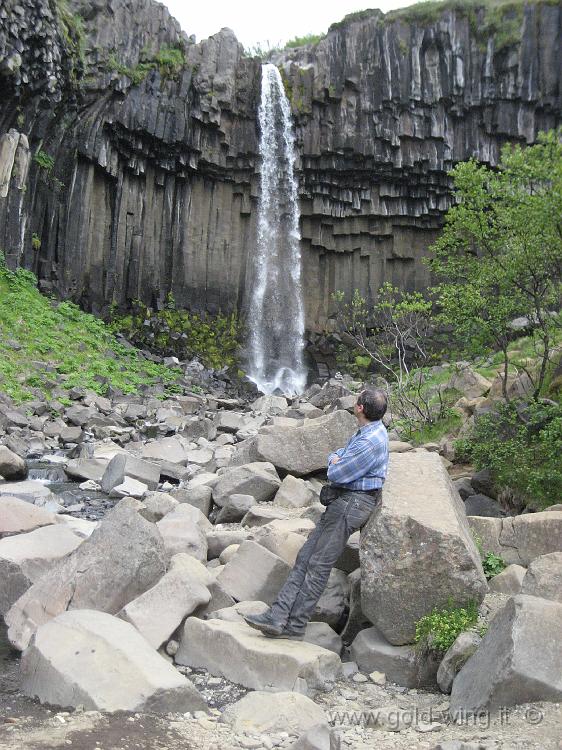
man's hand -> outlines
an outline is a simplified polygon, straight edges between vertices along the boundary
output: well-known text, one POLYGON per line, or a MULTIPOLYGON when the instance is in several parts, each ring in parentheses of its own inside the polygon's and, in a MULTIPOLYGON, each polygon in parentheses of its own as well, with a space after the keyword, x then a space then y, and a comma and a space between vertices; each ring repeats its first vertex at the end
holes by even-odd
POLYGON ((329 463, 334 464, 338 463, 341 459, 341 457, 336 455, 332 460, 332 461, 329 463))

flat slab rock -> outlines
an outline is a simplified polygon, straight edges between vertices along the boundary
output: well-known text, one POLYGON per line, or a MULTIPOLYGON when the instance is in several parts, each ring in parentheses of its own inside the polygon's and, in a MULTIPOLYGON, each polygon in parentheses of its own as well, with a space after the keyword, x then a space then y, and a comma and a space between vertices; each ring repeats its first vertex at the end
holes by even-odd
POLYGON ((389 642, 396 646, 414 642, 416 622, 435 607, 446 606, 450 599, 459 606, 473 600, 480 604, 488 588, 477 549, 471 535, 462 500, 452 483, 440 458, 435 452, 415 451, 391 455, 389 473, 380 504, 375 510, 361 533, 360 550, 361 572, 361 599, 363 612, 389 642))
POLYGON ((6 496, 0 497, 0 537, 12 534, 18 534, 31 531, 40 527, 55 523, 55 514, 34 505, 20 498, 6 496))
POLYGON ((513 563, 526 567, 537 557, 555 552, 562 552, 562 511, 548 511, 524 514, 518 516, 505 518, 488 518, 476 516, 469 516, 468 520, 473 531, 480 538, 483 549, 501 556, 508 564, 513 563))
POLYGON ((193 685, 151 647, 132 625, 106 613, 90 610, 79 610, 62 613, 39 628, 30 645, 23 654, 21 664, 23 693, 47 703, 64 707, 84 706, 85 710, 178 712, 206 710, 206 703, 193 685))
POLYGON ((179 648, 174 660, 181 665, 206 668, 213 675, 221 676, 251 689, 274 692, 291 690, 305 694, 317 691, 326 691, 331 689, 335 680, 341 675, 341 661, 335 653, 310 643, 268 638, 243 623, 218 620, 201 620, 191 616, 185 623, 179 648))

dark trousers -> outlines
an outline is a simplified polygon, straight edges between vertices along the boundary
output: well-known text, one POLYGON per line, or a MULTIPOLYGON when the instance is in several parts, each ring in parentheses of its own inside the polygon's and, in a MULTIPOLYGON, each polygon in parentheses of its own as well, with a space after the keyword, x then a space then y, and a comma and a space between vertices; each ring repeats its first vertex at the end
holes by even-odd
POLYGON ((380 499, 381 493, 376 496, 350 491, 339 496, 328 506, 299 552, 292 570, 270 609, 271 618, 292 633, 303 633, 318 601, 326 585, 332 568, 344 550, 350 535, 364 526, 380 499))

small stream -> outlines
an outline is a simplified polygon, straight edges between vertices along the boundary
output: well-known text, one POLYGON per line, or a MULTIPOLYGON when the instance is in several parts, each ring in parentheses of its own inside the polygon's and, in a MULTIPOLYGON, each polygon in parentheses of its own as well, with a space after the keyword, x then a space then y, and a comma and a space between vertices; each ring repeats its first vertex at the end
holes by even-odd
POLYGON ((64 472, 64 467, 66 459, 63 453, 45 454, 38 459, 27 459, 29 469, 28 480, 37 481, 46 486, 57 498, 59 503, 64 506, 64 513, 79 518, 96 521, 103 517, 106 513, 114 507, 117 501, 100 491, 79 489, 81 482, 70 480, 64 472))

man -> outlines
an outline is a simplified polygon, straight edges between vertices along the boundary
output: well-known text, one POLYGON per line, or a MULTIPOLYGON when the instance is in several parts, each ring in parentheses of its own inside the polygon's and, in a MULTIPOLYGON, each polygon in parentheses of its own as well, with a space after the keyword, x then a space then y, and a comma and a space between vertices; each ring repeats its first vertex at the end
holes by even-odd
POLYGON ((388 435, 382 420, 387 408, 386 394, 380 390, 365 390, 360 393, 353 410, 359 424, 359 429, 344 447, 329 455, 327 474, 332 486, 338 489, 332 493, 335 497, 330 503, 298 554, 293 568, 272 606, 264 615, 249 615, 245 617, 247 623, 267 636, 302 640, 307 624, 326 585, 332 568, 345 548, 349 536, 364 526, 380 498, 388 466, 388 435))

